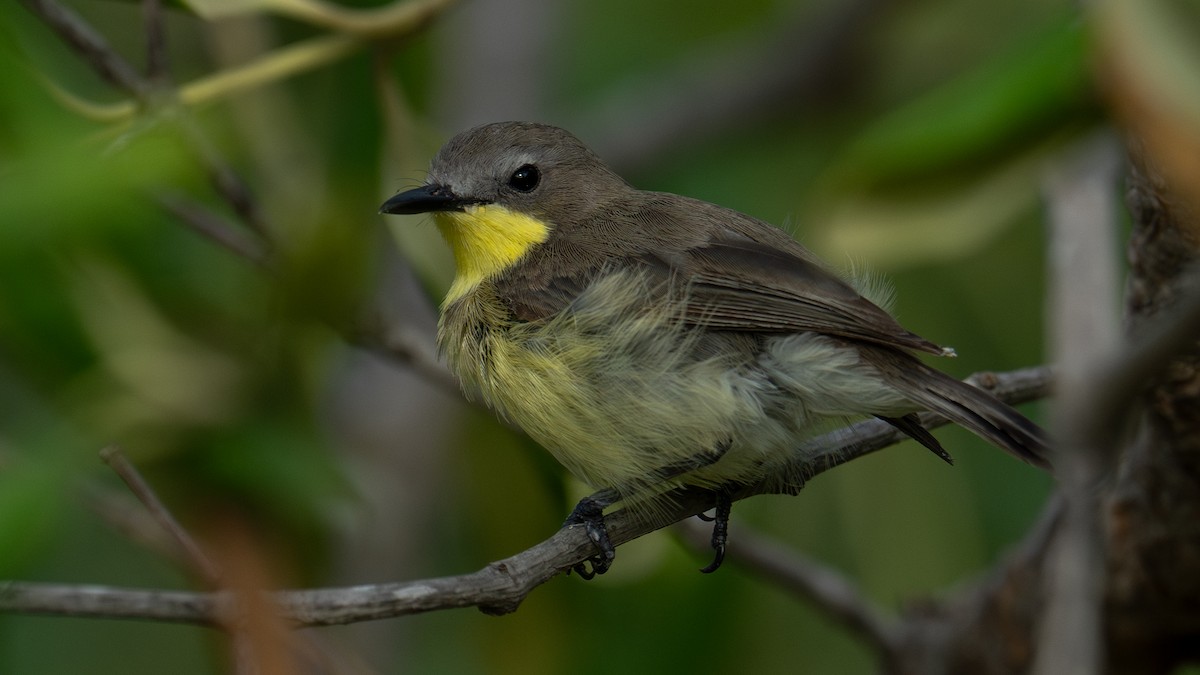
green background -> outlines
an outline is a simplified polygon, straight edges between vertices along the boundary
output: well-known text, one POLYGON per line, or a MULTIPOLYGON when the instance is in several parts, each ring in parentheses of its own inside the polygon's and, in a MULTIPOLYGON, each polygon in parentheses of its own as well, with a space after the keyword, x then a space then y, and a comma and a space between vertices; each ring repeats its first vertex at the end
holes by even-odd
MULTIPOLYGON (((483 412, 395 363, 348 345, 343 331, 376 296, 407 335, 431 344, 436 305, 454 270, 433 226, 419 217, 384 219, 375 212, 386 196, 421 181, 423 168, 440 143, 467 124, 521 115, 570 127, 636 185, 710 200, 783 225, 836 267, 874 270, 895 285, 895 314, 913 331, 957 349, 960 358, 937 364, 957 376, 1044 362, 1044 175, 1056 155, 1103 125, 1089 21, 1064 0, 867 2, 822 85, 768 102, 691 100, 697 115, 716 105, 745 106, 728 122, 639 153, 617 142, 655 124, 655 106, 703 79, 728 70, 739 83, 763 72, 742 57, 777 39, 795 47, 771 61, 795 57, 848 2, 516 2, 524 9, 481 23, 465 1, 426 30, 182 112, 168 107, 123 124, 92 120, 56 100, 48 83, 97 103, 123 101, 29 12, 14 4, 0 11, 0 442, 0 578, 161 588, 202 588, 188 569, 116 525, 143 515, 97 452, 118 443, 178 516, 224 566, 255 568, 274 587, 349 585, 466 573, 549 537, 582 491, 542 451, 483 412), (186 228, 156 200, 183 196, 233 223, 238 217, 213 189, 195 144, 187 127, 243 179, 272 238, 276 267, 270 274, 186 228)), ((613 573, 590 583, 563 576, 536 590, 515 614, 497 618, 467 609, 297 633, 307 652, 329 672, 583 673, 646 672, 867 673, 876 668, 869 651, 817 610, 733 563, 711 577, 696 572, 709 558, 662 531, 620 548, 613 573)), ((937 432, 958 463, 950 468, 910 442, 821 475, 797 497, 759 497, 735 505, 732 532, 756 530, 844 573, 889 614, 925 597, 949 593, 992 565, 1031 526, 1051 481, 958 428, 937 432)), ((228 641, 212 629, 139 622, 0 615, 0 673, 209 673, 230 671, 228 641)), ((180 84, 325 33, 327 29, 252 9, 209 21, 177 3, 168 8, 171 77, 180 84)), ((71 2, 119 52, 140 67, 145 44, 137 2, 71 2)), ((1045 423, 1042 405, 1023 409, 1045 423)))

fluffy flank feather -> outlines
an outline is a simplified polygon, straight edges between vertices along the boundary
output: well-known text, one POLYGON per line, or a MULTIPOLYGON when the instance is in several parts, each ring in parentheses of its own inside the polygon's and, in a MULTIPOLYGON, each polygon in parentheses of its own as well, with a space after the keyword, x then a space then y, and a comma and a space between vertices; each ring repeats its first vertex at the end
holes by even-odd
POLYGON ((889 279, 883 274, 860 265, 854 259, 850 259, 846 276, 848 282, 864 297, 887 312, 892 313, 895 300, 895 288, 889 279))
POLYGON ((502 306, 485 283, 444 310, 440 340, 452 367, 488 403, 546 447, 572 473, 595 488, 616 487, 630 500, 653 509, 656 496, 680 482, 714 486, 733 481, 752 481, 768 476, 803 440, 861 413, 896 414, 909 403, 889 387, 873 385, 869 369, 844 342, 811 332, 773 337, 765 350, 744 349, 734 342, 744 335, 713 333, 681 320, 687 309, 685 293, 648 289, 646 277, 630 270, 604 276, 582 293, 567 309, 543 321, 521 322, 506 318, 502 306), (729 448, 718 461, 664 482, 661 469, 674 465, 701 464, 724 446, 729 448))

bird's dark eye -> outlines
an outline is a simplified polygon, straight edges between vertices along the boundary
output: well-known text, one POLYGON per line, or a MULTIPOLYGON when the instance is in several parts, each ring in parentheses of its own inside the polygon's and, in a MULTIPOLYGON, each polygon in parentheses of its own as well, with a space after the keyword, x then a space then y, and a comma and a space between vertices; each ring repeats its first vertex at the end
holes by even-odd
POLYGON ((536 188, 540 180, 540 172, 535 166, 527 164, 520 167, 509 177, 509 185, 513 188, 521 192, 529 192, 536 188))

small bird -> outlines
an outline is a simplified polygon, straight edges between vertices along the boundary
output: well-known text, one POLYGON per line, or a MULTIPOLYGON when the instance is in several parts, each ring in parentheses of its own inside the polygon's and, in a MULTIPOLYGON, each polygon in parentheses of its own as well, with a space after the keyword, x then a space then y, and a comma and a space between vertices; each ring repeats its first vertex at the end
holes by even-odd
POLYGON ((724 557, 731 487, 775 480, 780 491, 796 491, 803 482, 783 469, 801 442, 855 415, 885 419, 948 462, 950 456, 914 414, 922 409, 937 412, 1032 465, 1048 468, 1046 432, 995 397, 922 363, 913 352, 948 356, 954 353, 904 329, 891 315, 778 228, 744 214, 700 200, 633 188, 572 134, 554 126, 525 122, 501 122, 474 127, 450 139, 433 158, 426 184, 388 198, 380 211, 389 214, 430 214, 452 250, 457 273, 441 306, 438 347, 464 386, 543 445, 573 475, 599 491, 576 506, 566 523, 584 525, 599 553, 574 569, 585 578, 606 572, 616 554, 604 528, 603 509, 617 502, 647 509, 668 489, 693 484, 715 492, 714 560, 703 572, 715 571, 724 557))

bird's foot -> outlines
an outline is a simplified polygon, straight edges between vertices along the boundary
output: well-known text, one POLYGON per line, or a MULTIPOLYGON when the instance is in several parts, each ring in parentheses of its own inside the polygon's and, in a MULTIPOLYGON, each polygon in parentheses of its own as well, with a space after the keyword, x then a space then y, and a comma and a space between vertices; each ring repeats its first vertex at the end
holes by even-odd
POLYGON ((732 500, 728 492, 722 490, 717 492, 714 516, 710 517, 700 514, 702 520, 713 522, 713 528, 711 542, 712 547, 715 551, 714 559, 709 565, 701 569, 701 573, 709 574, 719 569, 724 560, 728 538, 728 526, 732 505, 732 500))
POLYGON ((585 580, 589 580, 608 571, 615 557, 615 548, 608 535, 602 510, 614 501, 605 490, 592 496, 586 497, 579 502, 564 522, 564 526, 568 526, 582 524, 588 537, 596 547, 598 553, 573 566, 571 570, 585 580))

